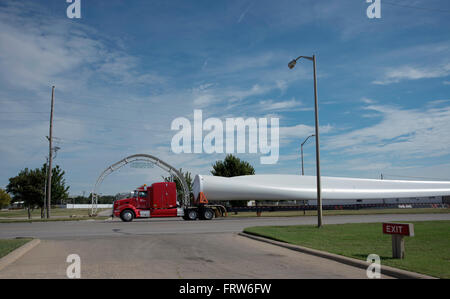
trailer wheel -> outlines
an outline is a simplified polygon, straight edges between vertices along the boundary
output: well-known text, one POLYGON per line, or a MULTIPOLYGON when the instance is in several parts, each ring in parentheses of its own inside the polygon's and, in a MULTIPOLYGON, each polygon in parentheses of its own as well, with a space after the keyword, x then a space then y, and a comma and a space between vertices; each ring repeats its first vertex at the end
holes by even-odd
POLYGON ((198 213, 196 209, 191 209, 187 210, 187 219, 190 220, 196 220, 198 217, 198 213))
POLYGON ((209 220, 213 219, 214 215, 214 211, 213 210, 209 208, 205 208, 201 213, 203 215, 201 215, 203 220, 209 220))
POLYGON ((129 210, 125 210, 121 212, 120 217, 122 221, 127 222, 131 222, 133 220, 134 216, 134 215, 133 211, 129 210))

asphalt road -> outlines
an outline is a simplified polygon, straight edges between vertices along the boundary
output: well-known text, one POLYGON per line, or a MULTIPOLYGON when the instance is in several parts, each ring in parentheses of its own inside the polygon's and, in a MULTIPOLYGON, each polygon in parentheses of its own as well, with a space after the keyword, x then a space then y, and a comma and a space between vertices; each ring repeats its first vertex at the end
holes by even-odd
MULTIPOLYGON (((80 237, 96 237, 142 235, 163 234, 179 234, 240 232, 246 227, 254 226, 275 225, 317 224, 317 217, 311 216, 305 217, 260 217, 238 218, 220 218, 209 221, 184 221, 180 218, 148 219, 136 220, 130 223, 125 223, 116 218, 112 221, 89 221, 55 222, 15 223, 0 223, 0 239, 20 237, 31 237, 43 239, 54 239, 80 237)), ((450 214, 395 214, 391 215, 358 215, 336 216, 324 216, 324 224, 383 222, 388 221, 416 221, 439 220, 450 220, 450 214)))
MULTIPOLYGON (((66 261, 69 254, 78 254, 81 259, 81 278, 88 278, 278 278, 366 278, 365 270, 246 238, 235 234, 247 226, 272 225, 316 224, 317 217, 255 217, 251 218, 224 218, 211 221, 185 221, 177 219, 148 219, 125 223, 116 219, 112 221, 55 222, 39 223, 22 223, 0 224, 0 238, 29 237, 41 238, 41 243, 16 261, 0 271, 0 278, 66 278, 66 270, 69 265, 66 261)), ((450 214, 418 214, 414 215, 375 215, 325 216, 325 224, 394 221, 450 220, 450 214)))
POLYGON ((366 270, 349 266, 332 261, 246 238, 233 233, 209 233, 207 234, 162 234, 142 236, 119 236, 95 238, 91 237, 73 238, 69 240, 45 240, 15 262, 0 271, 0 278, 66 278, 66 270, 69 265, 66 261, 68 254, 78 254, 81 261, 81 278, 167 278, 178 279, 182 278, 201 279, 213 278, 219 279, 310 278, 366 278, 366 270))

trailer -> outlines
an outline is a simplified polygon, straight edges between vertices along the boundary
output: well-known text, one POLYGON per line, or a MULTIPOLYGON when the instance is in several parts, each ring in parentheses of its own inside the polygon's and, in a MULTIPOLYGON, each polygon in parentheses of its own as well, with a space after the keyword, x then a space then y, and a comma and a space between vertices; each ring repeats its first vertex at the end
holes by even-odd
POLYGON ((210 220, 217 216, 221 216, 226 215, 226 208, 220 205, 209 204, 203 193, 195 200, 188 205, 184 205, 184 201, 177 202, 177 196, 176 183, 172 182, 157 182, 149 186, 145 185, 141 186, 135 190, 132 197, 116 200, 113 205, 113 216, 118 217, 125 222, 129 222, 136 218, 178 217, 182 217, 185 220, 210 220))
MULTIPOLYGON (((309 204, 315 204, 317 200, 317 187, 316 176, 277 174, 265 174, 261 175, 251 175, 231 177, 227 177, 196 175, 193 185, 194 198, 201 193, 211 202, 240 200, 275 201, 291 201, 298 200, 309 201, 309 204)), ((422 198, 422 202, 427 203, 431 197, 437 197, 450 196, 450 181, 416 181, 369 179, 321 176, 321 191, 323 201, 331 205, 344 202, 351 203, 364 203, 391 202, 393 198, 395 203, 406 203, 405 199, 422 198)))
MULTIPOLYGON (((113 209, 113 216, 119 217, 124 221, 131 221, 136 218, 169 217, 181 217, 185 220, 210 220, 218 216, 226 216, 227 211, 224 206, 218 203, 226 201, 245 200, 256 200, 260 202, 301 200, 315 202, 317 193, 315 176, 281 175, 254 175, 231 177, 224 177, 195 175, 191 193, 183 174, 171 165, 153 156, 146 154, 136 154, 125 158, 105 169, 98 178, 92 192, 92 215, 96 215, 97 207, 98 189, 106 176, 126 165, 136 161, 144 161, 167 171, 174 179, 178 179, 180 184, 180 201, 177 201, 177 190, 175 182, 157 182, 150 186, 144 185, 136 189, 132 196, 114 202, 113 209)), ((396 199, 396 203, 405 203, 399 199, 423 197, 441 197, 450 196, 450 181, 419 181, 385 180, 332 177, 322 176, 322 197, 325 202, 334 205, 346 201, 354 201, 358 204, 374 204, 378 202, 387 203, 387 199, 396 199)))

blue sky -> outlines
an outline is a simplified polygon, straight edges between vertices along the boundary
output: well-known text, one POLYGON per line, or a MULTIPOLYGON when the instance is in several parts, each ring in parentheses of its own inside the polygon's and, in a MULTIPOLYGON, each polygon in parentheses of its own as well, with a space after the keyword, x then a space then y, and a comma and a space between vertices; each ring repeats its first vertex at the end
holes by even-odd
MULTIPOLYGON (((278 117, 280 121, 280 158, 276 165, 261 165, 259 153, 237 155, 255 165, 256 173, 301 174, 300 143, 314 131, 312 64, 302 60, 293 71, 286 64, 299 55, 317 55, 321 140, 322 175, 377 178, 383 173, 386 178, 438 178, 450 180, 450 2, 443 0, 382 1, 382 19, 368 19, 366 0, 280 0, 150 1, 82 0, 82 19, 67 19, 65 0, 42 1, 0 1, 0 187, 7 186, 8 179, 26 167, 33 168, 42 165, 48 152, 47 140, 51 86, 56 85, 54 136, 59 151, 55 160, 65 171, 71 194, 89 193, 102 169, 126 156, 137 153, 148 153, 195 174, 208 174, 214 161, 224 158, 224 154, 174 154, 169 146, 175 133, 169 128, 176 117, 192 118, 194 109, 203 109, 204 118, 211 117, 278 117)), ((100 191, 109 194, 133 189, 137 185, 159 180, 164 173, 157 169, 138 169, 127 167, 107 178, 100 191)), ((311 139, 305 147, 305 174, 315 175, 314 143, 311 139)))

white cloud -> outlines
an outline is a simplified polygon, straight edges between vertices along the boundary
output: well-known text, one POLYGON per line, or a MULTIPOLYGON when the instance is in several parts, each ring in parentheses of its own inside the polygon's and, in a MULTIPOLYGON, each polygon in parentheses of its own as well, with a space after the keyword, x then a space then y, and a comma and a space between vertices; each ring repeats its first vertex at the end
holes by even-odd
MULTIPOLYGON (((280 144, 285 145, 290 143, 294 143, 301 144, 305 139, 305 138, 315 133, 315 127, 302 124, 299 124, 294 126, 290 126, 280 127, 280 144)), ((322 134, 327 134, 333 131, 334 128, 331 125, 319 126, 319 137, 322 134)))
MULTIPOLYGON (((232 86, 222 87, 210 84, 207 84, 193 89, 192 92, 193 103, 196 108, 205 108, 209 106, 214 105, 220 104, 221 105, 228 104, 228 109, 235 107, 240 104, 246 99, 254 96, 261 95, 265 94, 274 89, 277 85, 268 85, 253 84, 250 88, 246 89, 241 87, 232 86)), ((223 112, 223 106, 219 109, 223 112)))
POLYGON ((268 100, 260 101, 259 104, 260 105, 262 110, 290 110, 297 107, 299 107, 303 104, 299 101, 297 101, 294 99, 286 101, 280 101, 268 100))
POLYGON ((450 75, 450 64, 444 64, 444 65, 433 67, 420 67, 404 66, 397 68, 391 68, 386 71, 382 79, 373 81, 372 83, 380 85, 384 85, 393 83, 397 83, 403 80, 414 80, 430 78, 436 78, 445 77, 450 75))
POLYGON ((288 86, 288 82, 285 81, 287 80, 277 80, 276 83, 277 87, 279 88, 282 93, 286 93, 284 92, 286 91, 288 86))
POLYGON ((39 13, 32 18, 24 15, 32 9, 29 5, 22 7, 22 13, 18 12, 18 3, 8 2, 7 6, 0 11, 0 78, 4 85, 10 88, 15 87, 35 91, 54 85, 60 90, 78 89, 83 88, 94 75, 100 76, 105 80, 115 84, 160 84, 165 82, 164 77, 151 72, 141 73, 136 69, 139 63, 138 59, 106 45, 93 29, 61 18, 56 18, 48 16, 45 11, 34 8, 39 13))
POLYGON ((343 152, 353 155, 355 154, 376 155, 388 155, 404 159, 412 158, 417 159, 427 157, 440 156, 450 154, 450 106, 439 108, 417 109, 403 109, 391 106, 371 105, 366 107, 367 110, 379 113, 382 118, 381 121, 371 126, 326 138, 322 144, 328 150, 343 152))
POLYGON ((136 70, 140 61, 135 57, 122 53, 114 52, 112 53, 108 53, 103 60, 99 62, 99 66, 97 70, 97 74, 104 75, 107 80, 113 80, 117 83, 124 85, 156 84, 163 84, 167 81, 164 77, 153 72, 141 73, 136 70))
POLYGON ((374 104, 375 102, 374 100, 364 97, 360 100, 364 103, 367 104, 374 104))
POLYGON ((433 100, 435 101, 431 101, 426 104, 429 106, 435 106, 443 104, 450 102, 450 100, 433 100))

